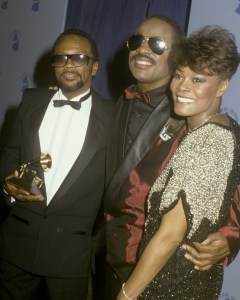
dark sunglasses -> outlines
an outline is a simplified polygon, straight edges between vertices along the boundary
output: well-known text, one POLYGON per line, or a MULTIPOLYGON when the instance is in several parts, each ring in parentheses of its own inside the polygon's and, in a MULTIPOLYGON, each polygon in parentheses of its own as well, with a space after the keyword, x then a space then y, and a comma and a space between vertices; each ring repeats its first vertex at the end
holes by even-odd
POLYGON ((94 57, 91 57, 85 54, 56 54, 51 57, 51 62, 53 67, 64 67, 67 63, 68 59, 70 59, 74 66, 77 67, 87 66, 89 64, 89 60, 92 59, 94 59, 94 57))
POLYGON ((138 34, 131 36, 128 41, 127 44, 128 49, 131 51, 137 50, 145 41, 145 40, 148 41, 148 45, 152 52, 158 55, 162 55, 166 49, 171 49, 166 47, 166 43, 165 42, 162 38, 158 37, 148 37, 138 34))

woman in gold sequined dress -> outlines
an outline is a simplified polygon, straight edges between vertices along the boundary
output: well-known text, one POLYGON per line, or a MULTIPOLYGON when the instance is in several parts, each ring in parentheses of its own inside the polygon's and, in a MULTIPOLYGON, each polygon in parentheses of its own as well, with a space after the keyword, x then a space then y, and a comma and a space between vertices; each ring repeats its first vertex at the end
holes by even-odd
POLYGON ((204 240, 209 234, 217 231, 226 221, 230 204, 237 189, 239 194, 240 174, 240 126, 231 118, 220 112, 221 99, 228 86, 230 79, 236 71, 239 64, 239 56, 234 36, 226 30, 218 26, 206 26, 185 39, 178 48, 172 50, 171 58, 174 72, 171 88, 173 96, 175 113, 186 118, 186 134, 172 158, 154 184, 149 194, 145 229, 140 250, 139 261, 132 274, 119 293, 117 300, 149 299, 153 300, 162 299, 166 300, 171 299, 205 299, 209 300, 218 299, 221 289, 223 278, 223 266, 217 265, 207 271, 203 272, 196 270, 192 264, 185 259, 181 245, 204 240))

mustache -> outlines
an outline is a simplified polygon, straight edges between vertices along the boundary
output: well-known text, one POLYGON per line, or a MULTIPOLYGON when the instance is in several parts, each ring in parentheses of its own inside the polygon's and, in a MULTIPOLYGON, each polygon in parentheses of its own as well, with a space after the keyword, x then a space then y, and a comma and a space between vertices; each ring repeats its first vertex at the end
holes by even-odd
POLYGON ((132 61, 137 58, 145 58, 151 61, 153 65, 154 64, 156 63, 154 59, 151 57, 145 54, 137 53, 135 54, 131 57, 130 61, 132 61))
POLYGON ((80 75, 78 72, 74 71, 64 70, 66 71, 63 71, 61 75, 70 74, 81 76, 80 75))

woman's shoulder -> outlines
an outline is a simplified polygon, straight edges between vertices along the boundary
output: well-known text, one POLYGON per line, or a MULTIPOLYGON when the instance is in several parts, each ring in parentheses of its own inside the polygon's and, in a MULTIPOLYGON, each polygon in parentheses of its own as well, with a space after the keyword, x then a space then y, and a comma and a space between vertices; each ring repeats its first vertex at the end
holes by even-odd
POLYGON ((203 156, 208 153, 212 155, 217 155, 217 153, 229 151, 232 152, 235 146, 235 140, 233 132, 232 134, 231 126, 215 122, 210 122, 198 128, 187 135, 181 144, 182 151, 185 152, 192 153, 193 156, 200 155, 198 156, 203 156))
POLYGON ((229 118, 230 126, 230 127, 232 131, 240 136, 240 125, 237 121, 230 117, 227 118, 229 118))
POLYGON ((232 135, 232 128, 231 121, 227 122, 229 123, 211 122, 207 123, 198 128, 189 134, 188 133, 188 138, 193 142, 197 142, 200 140, 202 140, 206 142, 211 141, 224 141, 226 137, 231 137, 232 135))

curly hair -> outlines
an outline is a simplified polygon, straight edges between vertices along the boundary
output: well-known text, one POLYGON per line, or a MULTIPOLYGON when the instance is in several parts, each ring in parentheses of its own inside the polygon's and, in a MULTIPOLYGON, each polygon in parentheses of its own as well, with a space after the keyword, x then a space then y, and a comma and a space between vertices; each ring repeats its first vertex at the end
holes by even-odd
POLYGON ((89 34, 81 30, 76 28, 71 28, 73 29, 69 29, 61 33, 57 38, 52 48, 52 53, 54 54, 56 46, 61 42, 64 37, 71 35, 76 35, 76 36, 85 38, 88 40, 91 47, 91 50, 95 61, 99 61, 99 54, 98 49, 96 43, 91 37, 89 34))
POLYGON ((229 81, 237 70, 240 60, 234 35, 227 30, 219 26, 206 26, 194 32, 188 37, 184 38, 177 46, 172 49, 171 54, 171 63, 172 71, 174 71, 180 66, 186 66, 196 73, 212 76, 214 75, 223 80, 228 79, 229 81))

